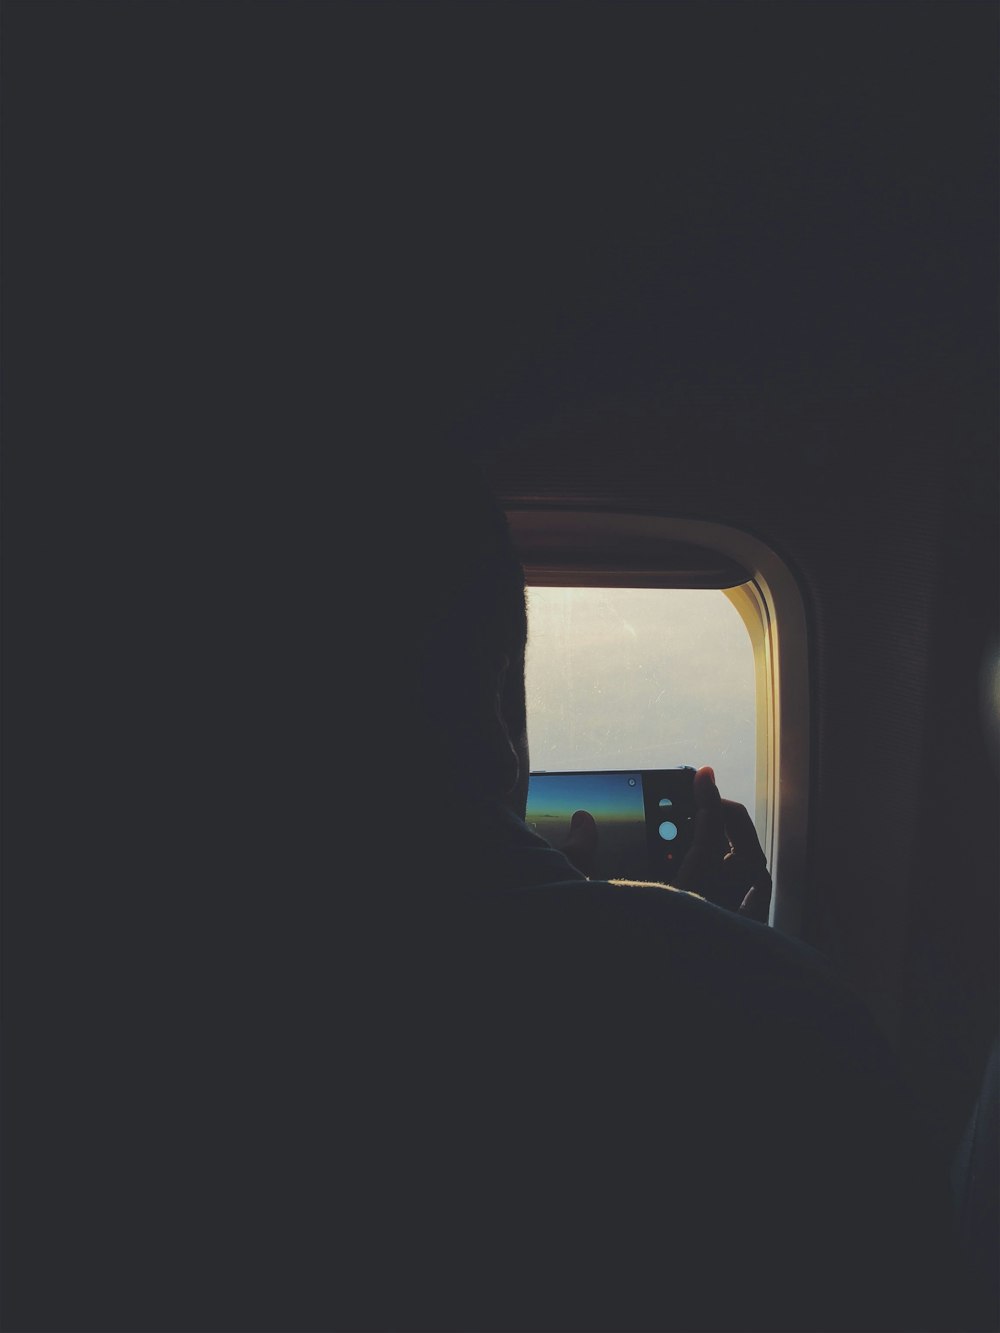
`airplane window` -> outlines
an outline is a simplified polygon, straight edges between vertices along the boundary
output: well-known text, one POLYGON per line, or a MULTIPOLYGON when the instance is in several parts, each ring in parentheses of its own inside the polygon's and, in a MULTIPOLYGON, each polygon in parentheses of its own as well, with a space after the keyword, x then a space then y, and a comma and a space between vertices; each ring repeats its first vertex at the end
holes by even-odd
POLYGON ((529 633, 526 678, 531 768, 564 770, 673 767, 680 764, 713 765, 721 793, 755 811, 757 743, 754 649, 743 618, 723 591, 685 588, 529 587, 528 592, 529 633))

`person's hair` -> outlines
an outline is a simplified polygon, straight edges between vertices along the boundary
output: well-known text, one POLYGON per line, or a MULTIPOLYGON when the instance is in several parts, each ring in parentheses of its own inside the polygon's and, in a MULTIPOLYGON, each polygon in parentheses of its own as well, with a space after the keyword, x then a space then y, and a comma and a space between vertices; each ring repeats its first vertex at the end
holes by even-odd
MULTIPOLYGON (((328 608, 328 638, 319 648, 328 678, 336 671, 337 737, 358 770, 382 763, 425 774, 413 801, 446 782, 471 795, 492 769, 497 778, 497 758, 508 759, 496 738, 496 684, 504 665, 503 718, 514 744, 524 732, 524 653, 527 628, 523 574, 504 512, 475 455, 434 447, 391 458, 359 450, 343 485, 344 509, 325 514, 308 492, 303 502, 320 528, 321 564, 312 563, 295 593, 297 626, 317 616, 308 599, 323 580, 328 608)), ((302 698, 321 693, 308 663, 302 698)), ((300 655, 301 633, 292 633, 292 650, 300 655)))
POLYGON ((476 764, 475 750, 494 703, 490 692, 505 666, 502 713, 511 738, 516 741, 525 728, 523 666, 527 629, 524 573, 513 546, 507 520, 478 462, 460 453, 443 456, 431 471, 403 472, 411 484, 406 496, 408 518, 399 525, 428 576, 409 626, 418 667, 415 712, 425 728, 425 740, 449 764, 476 764))

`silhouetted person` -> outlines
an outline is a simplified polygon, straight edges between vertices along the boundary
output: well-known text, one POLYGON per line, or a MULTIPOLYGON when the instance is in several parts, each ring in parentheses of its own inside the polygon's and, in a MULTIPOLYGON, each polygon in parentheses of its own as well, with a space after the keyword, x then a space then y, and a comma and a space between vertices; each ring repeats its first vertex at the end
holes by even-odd
MULTIPOLYGON (((325 463, 284 473, 283 490, 246 463, 230 506, 180 534, 156 608, 165 624, 141 697, 146 755, 106 878, 80 898, 81 931, 65 931, 66 1003, 49 1026, 72 1109, 39 1158, 13 1298, 28 1328, 98 1330, 608 1329, 911 1330, 948 1328, 946 1197, 883 1043, 863 1007, 815 953, 765 926, 675 889, 593 882, 522 822, 528 768, 523 673, 526 627, 523 579, 502 514, 473 464, 423 447, 388 463, 372 441, 353 440, 347 482, 325 463)), ((680 878, 693 891, 722 873, 766 890, 764 859, 745 811, 722 805, 709 770, 700 771, 697 844, 680 878)))

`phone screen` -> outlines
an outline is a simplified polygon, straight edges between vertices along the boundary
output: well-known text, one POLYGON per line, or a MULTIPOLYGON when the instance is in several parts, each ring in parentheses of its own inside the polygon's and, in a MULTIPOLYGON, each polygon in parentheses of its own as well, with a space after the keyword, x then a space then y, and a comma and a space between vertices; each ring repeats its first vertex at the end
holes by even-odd
POLYGON ((599 835, 597 859, 592 878, 669 881, 690 844, 693 816, 693 768, 684 767, 666 770, 562 772, 538 772, 530 774, 525 821, 534 831, 558 848, 568 840, 572 815, 581 808, 590 812, 597 822, 599 835))

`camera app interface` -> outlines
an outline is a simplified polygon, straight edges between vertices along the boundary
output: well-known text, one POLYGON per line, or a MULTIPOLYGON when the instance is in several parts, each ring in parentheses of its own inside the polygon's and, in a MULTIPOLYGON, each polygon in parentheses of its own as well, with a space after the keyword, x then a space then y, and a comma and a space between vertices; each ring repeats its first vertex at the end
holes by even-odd
POLYGON ((599 832, 598 858, 593 878, 649 879, 642 776, 637 770, 607 773, 587 772, 555 774, 535 773, 530 776, 527 800, 526 820, 530 828, 559 849, 569 838, 571 816, 580 809, 589 811, 597 821, 599 832))

